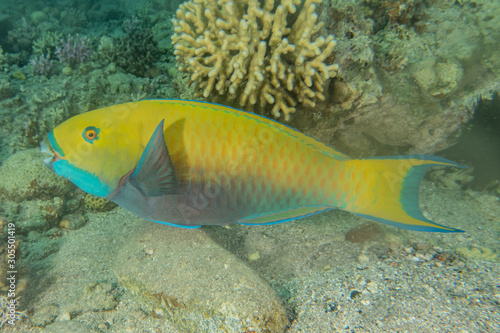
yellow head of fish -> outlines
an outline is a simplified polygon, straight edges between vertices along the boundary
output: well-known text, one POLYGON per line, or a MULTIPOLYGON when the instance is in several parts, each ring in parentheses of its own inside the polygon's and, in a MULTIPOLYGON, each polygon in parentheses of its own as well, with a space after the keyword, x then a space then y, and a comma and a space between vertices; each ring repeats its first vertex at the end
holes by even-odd
POLYGON ((68 179, 86 192, 102 197, 106 197, 116 190, 122 177, 135 167, 145 145, 137 134, 137 126, 130 126, 130 111, 120 107, 112 112, 106 108, 79 115, 68 120, 56 127, 42 144, 42 151, 53 155, 43 161, 59 175, 68 179))

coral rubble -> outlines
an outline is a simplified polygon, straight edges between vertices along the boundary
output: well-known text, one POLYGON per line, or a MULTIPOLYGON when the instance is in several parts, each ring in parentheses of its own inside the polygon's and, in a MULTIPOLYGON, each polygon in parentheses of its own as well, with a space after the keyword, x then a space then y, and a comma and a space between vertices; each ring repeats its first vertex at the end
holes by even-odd
POLYGON ((336 44, 333 35, 323 36, 319 34, 324 24, 318 21, 316 6, 321 0, 306 0, 301 7, 301 0, 267 0, 262 3, 257 0, 225 0, 217 1, 191 0, 181 5, 177 12, 177 19, 173 20, 175 32, 172 38, 175 48, 175 52, 180 70, 191 74, 191 79, 206 99, 214 90, 232 100, 239 98, 239 105, 251 107, 257 104, 262 108, 272 104, 272 114, 276 117, 283 115, 287 121, 298 103, 314 107, 317 101, 325 100, 324 87, 329 79, 336 76, 339 68, 337 64, 328 64, 324 61, 330 56, 336 44))

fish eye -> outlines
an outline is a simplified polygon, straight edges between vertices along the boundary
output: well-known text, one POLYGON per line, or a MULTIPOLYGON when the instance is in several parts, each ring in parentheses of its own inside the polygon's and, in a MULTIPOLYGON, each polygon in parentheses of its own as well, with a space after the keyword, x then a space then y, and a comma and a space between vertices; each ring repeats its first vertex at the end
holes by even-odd
POLYGON ((99 129, 93 126, 89 126, 83 131, 82 135, 85 140, 90 143, 93 143, 93 141, 98 139, 99 131, 99 129))

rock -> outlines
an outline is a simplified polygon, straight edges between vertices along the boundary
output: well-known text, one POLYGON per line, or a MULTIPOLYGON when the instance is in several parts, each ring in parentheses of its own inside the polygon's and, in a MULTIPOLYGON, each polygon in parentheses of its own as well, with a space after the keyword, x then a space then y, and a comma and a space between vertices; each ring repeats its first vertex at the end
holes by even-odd
POLYGON ((174 323, 181 331, 202 332, 242 332, 246 331, 265 332, 283 332, 287 324, 287 317, 285 309, 273 290, 260 277, 241 261, 218 245, 201 230, 184 230, 146 223, 141 229, 143 236, 130 240, 127 247, 122 250, 116 264, 121 286, 134 295, 137 303, 145 313, 153 313, 154 316, 163 317, 174 323), (150 244, 156 248, 153 255, 146 256, 142 248, 150 244))
POLYGON ((255 261, 259 259, 260 259, 260 255, 259 251, 256 251, 248 255, 248 259, 251 261, 255 261))
MULTIPOLYGON (((153 329, 171 332, 284 332, 287 325, 287 316, 284 306, 269 285, 256 273, 236 257, 219 245, 201 229, 189 230, 169 227, 145 221, 120 208, 110 213, 86 213, 88 221, 82 228, 66 234, 59 252, 53 255, 50 270, 45 274, 58 280, 32 296, 36 300, 31 303, 38 320, 34 324, 42 327, 54 322, 63 309, 70 314, 71 322, 78 321, 89 323, 88 327, 95 330, 102 329, 103 318, 108 321, 109 329, 118 332, 135 332, 153 329), (51 304, 57 299, 57 308, 51 304)), ((28 294, 26 302, 32 302, 28 294)))
POLYGON ((44 326, 49 324, 53 322, 58 316, 59 309, 57 306, 53 305, 47 305, 45 306, 37 307, 33 315, 30 316, 30 319, 33 324, 37 326, 44 326))
POLYGON ((17 227, 22 234, 33 230, 44 231, 49 229, 55 225, 64 208, 62 198, 56 197, 50 200, 38 200, 26 201, 19 204, 20 211, 19 211, 16 224, 16 229, 17 227))
POLYGON ((456 62, 450 60, 442 62, 438 62, 436 58, 430 58, 426 61, 420 62, 414 65, 414 70, 412 74, 413 77, 422 90, 427 92, 434 96, 443 97, 448 95, 457 89, 463 76, 463 68, 456 62))
POLYGON ((498 255, 498 253, 494 250, 490 248, 486 247, 475 246, 469 247, 461 246, 456 249, 457 253, 468 259, 473 259, 488 260, 493 261, 497 259, 498 255))
POLYGON ((307 130, 306 134, 310 135, 352 157, 358 157, 392 155, 411 153, 431 153, 449 147, 450 142, 449 138, 463 126, 463 120, 466 114, 458 112, 454 108, 439 104, 427 104, 417 105, 401 103, 391 96, 381 97, 377 104, 371 104, 356 109, 349 113, 349 118, 342 123, 343 127, 337 127, 325 120, 323 124, 307 130))
POLYGON ((32 199, 53 200, 54 196, 62 197, 74 187, 70 182, 59 176, 47 168, 43 162, 43 158, 38 149, 29 149, 31 150, 21 151, 13 155, 6 160, 0 168, 0 196, 18 202, 32 199))
POLYGON ((366 264, 370 261, 369 257, 364 254, 360 254, 357 258, 357 261, 361 264, 366 264))
POLYGON ((56 321, 70 321, 71 319, 71 317, 69 313, 70 312, 64 311, 59 314, 59 315, 56 319, 56 321))

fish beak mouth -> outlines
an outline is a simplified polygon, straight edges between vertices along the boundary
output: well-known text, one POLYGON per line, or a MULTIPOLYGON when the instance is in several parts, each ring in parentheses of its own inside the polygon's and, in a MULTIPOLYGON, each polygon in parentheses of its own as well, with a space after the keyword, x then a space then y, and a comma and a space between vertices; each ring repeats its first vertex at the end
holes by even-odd
POLYGON ((60 159, 59 154, 56 153, 53 149, 48 139, 49 138, 44 138, 44 139, 41 144, 41 151, 44 156, 43 162, 49 169, 53 170, 53 164, 56 160, 60 159))

